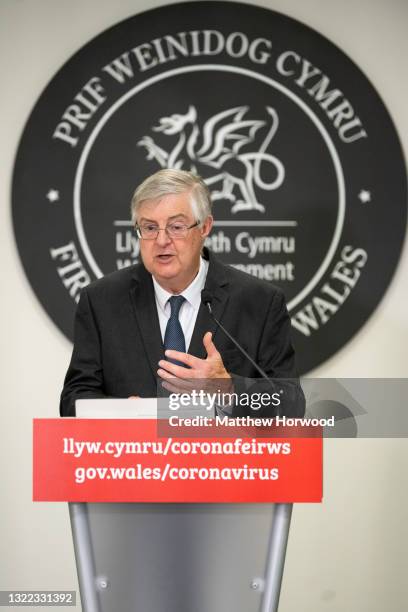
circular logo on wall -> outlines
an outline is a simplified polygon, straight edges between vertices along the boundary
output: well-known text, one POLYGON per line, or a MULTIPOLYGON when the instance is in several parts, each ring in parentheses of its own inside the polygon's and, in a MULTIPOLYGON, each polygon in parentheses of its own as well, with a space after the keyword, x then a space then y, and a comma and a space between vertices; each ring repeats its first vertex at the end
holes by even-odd
POLYGON ((32 287, 51 318, 68 337, 72 336, 73 312, 82 288, 106 273, 139 262, 139 243, 130 221, 129 205, 134 189, 147 176, 164 167, 194 170, 204 177, 213 195, 215 226, 206 244, 222 261, 281 287, 286 295, 300 371, 304 373, 326 360, 350 339, 374 311, 389 284, 401 252, 406 223, 406 169, 396 130, 379 96, 355 64, 327 39, 295 20, 269 10, 250 5, 216 1, 169 5, 128 18, 90 41, 61 68, 40 97, 28 121, 18 149, 13 182, 13 218, 18 249, 32 287))

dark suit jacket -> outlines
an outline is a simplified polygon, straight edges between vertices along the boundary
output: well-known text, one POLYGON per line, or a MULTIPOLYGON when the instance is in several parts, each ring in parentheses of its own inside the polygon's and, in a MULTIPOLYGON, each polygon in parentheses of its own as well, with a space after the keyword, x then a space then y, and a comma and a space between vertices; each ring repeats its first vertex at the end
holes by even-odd
MULTIPOLYGON (((75 318, 74 346, 61 397, 60 412, 62 416, 74 416, 76 399, 110 397, 125 398, 129 396, 156 397, 158 361, 164 357, 164 353, 151 275, 141 263, 105 276, 82 290, 75 318)), ((213 296, 212 308, 215 316, 242 345, 251 356, 271 378, 297 379, 293 350, 290 337, 290 321, 282 292, 272 285, 221 263, 204 248, 204 256, 210 260, 205 287, 213 296)), ((207 357, 202 340, 206 331, 213 331, 213 342, 221 353, 226 370, 238 377, 258 378, 259 375, 253 366, 235 347, 210 317, 207 308, 201 304, 188 352, 200 358, 207 357)), ((303 411, 303 405, 291 409, 292 416, 299 416, 303 411)), ((301 389, 296 381, 296 394, 301 389)))

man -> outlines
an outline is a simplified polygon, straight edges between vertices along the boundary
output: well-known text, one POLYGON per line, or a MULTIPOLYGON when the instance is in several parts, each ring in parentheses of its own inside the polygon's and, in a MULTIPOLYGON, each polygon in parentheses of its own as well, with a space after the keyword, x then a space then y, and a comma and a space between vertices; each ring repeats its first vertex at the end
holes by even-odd
MULTIPOLYGON (((179 381, 181 387, 188 380, 225 380, 233 389, 240 381, 259 377, 257 370, 219 328, 201 299, 202 289, 210 296, 212 312, 270 378, 295 379, 291 387, 295 397, 303 398, 296 379, 293 350, 290 338, 290 322, 282 292, 272 285, 220 263, 203 245, 213 226, 210 193, 202 179, 189 172, 167 169, 158 172, 144 181, 137 189, 132 200, 132 219, 140 240, 141 263, 113 273, 93 283, 82 291, 76 314, 73 352, 61 397, 60 412, 62 416, 74 416, 76 399, 112 397, 157 397, 159 383, 170 388, 179 381)), ((303 413, 303 402, 294 401, 290 413, 295 417, 303 413)))

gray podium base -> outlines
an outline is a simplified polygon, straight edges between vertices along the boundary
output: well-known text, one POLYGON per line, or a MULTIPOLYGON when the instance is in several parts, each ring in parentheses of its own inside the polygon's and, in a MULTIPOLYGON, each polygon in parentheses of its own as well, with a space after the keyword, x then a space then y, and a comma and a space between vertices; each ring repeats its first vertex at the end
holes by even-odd
POLYGON ((70 514, 83 612, 277 612, 292 509, 292 504, 98 504, 69 503, 70 514))

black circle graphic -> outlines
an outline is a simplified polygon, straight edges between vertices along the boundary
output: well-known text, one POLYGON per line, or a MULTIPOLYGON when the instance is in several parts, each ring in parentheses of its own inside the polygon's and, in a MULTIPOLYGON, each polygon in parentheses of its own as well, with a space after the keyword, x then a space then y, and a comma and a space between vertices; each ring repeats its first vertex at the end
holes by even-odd
POLYGON ((205 178, 213 194, 215 226, 207 245, 225 262, 279 285, 287 296, 300 373, 308 372, 332 355, 352 337, 374 311, 393 276, 402 248, 406 223, 406 169, 398 137, 387 110, 371 84, 351 60, 325 38, 299 22, 269 10, 245 4, 225 2, 192 2, 156 8, 121 22, 89 42, 62 67, 43 92, 29 118, 18 149, 13 180, 13 221, 18 248, 28 279, 47 313, 70 339, 75 303, 82 287, 98 277, 139 260, 139 245, 129 220, 129 204, 134 188, 148 175, 165 166, 196 170, 205 178))

